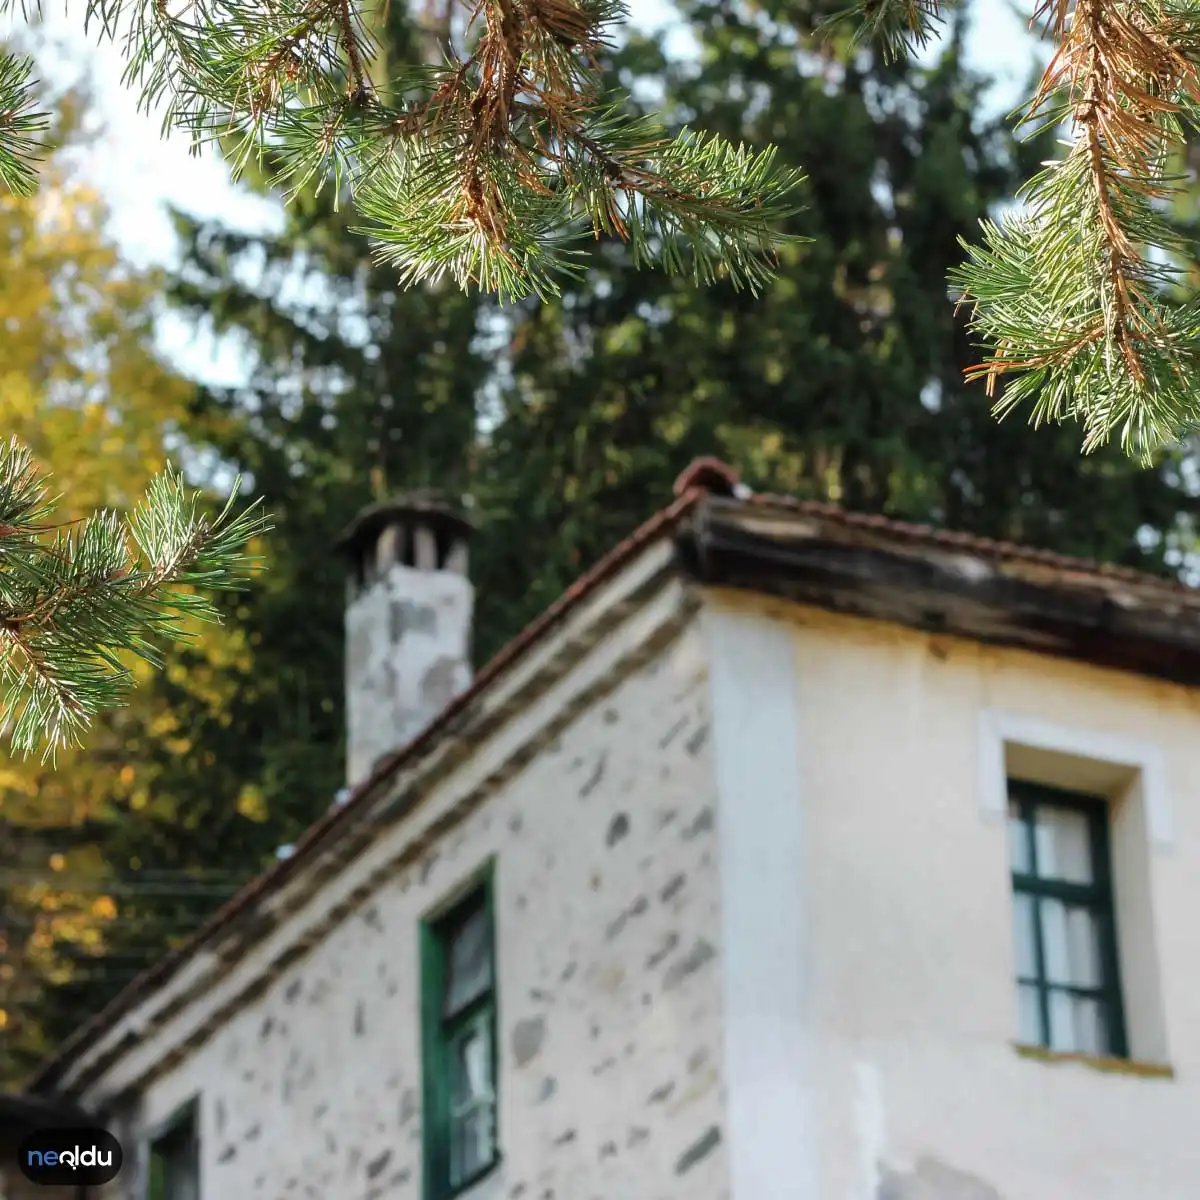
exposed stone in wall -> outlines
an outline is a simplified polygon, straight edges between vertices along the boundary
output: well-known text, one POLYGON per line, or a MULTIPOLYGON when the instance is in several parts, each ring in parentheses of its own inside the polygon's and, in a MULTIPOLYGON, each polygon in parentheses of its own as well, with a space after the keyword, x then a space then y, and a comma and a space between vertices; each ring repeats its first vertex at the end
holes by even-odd
POLYGON ((657 661, 623 683, 408 870, 393 879, 190 1058, 154 1083, 145 1099, 143 1128, 198 1091, 202 1094, 204 1191, 220 1200, 420 1200, 421 1156, 418 923, 493 857, 499 964, 500 1123, 503 1163, 469 1200, 724 1200, 728 1186, 722 1129, 719 913, 706 681, 698 634, 692 630, 657 661))

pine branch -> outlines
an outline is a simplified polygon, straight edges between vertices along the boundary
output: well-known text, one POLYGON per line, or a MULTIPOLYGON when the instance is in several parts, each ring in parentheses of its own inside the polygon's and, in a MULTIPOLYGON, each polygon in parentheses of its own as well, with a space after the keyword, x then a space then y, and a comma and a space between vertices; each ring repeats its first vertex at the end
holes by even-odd
POLYGON ((1198 306, 1174 301, 1183 263, 1195 258, 1196 247, 1171 227, 1168 204, 1183 184, 1170 170, 1200 112, 1200 9, 1148 0, 1043 0, 1037 14, 1059 45, 1025 114, 1025 122, 1065 124, 1073 136, 1064 155, 1033 180, 1022 197, 1026 209, 1019 219, 984 224, 982 247, 967 247, 968 261, 951 277, 972 313, 972 326, 991 349, 969 375, 985 378, 990 397, 1003 377, 1009 384, 996 409, 1002 414, 1033 400, 1033 421, 1072 419, 1083 424, 1086 452, 1117 433, 1126 449, 1146 459, 1165 443, 1176 441, 1200 419, 1196 350, 1198 306))
POLYGON ((854 28, 850 43, 851 50, 868 43, 878 44, 886 61, 896 60, 914 49, 925 49, 942 24, 942 0, 859 0, 853 6, 834 14, 822 22, 822 27, 829 31, 852 20, 854 28))
POLYGON ((358 7, 347 0, 87 0, 87 22, 111 37, 124 28, 125 84, 138 90, 145 110, 162 106, 164 130, 184 129, 196 149, 213 142, 234 150, 235 176, 252 161, 288 193, 333 185, 337 199, 353 198, 381 259, 394 262, 406 283, 448 275, 464 287, 477 285, 510 298, 551 294, 578 269, 578 242, 589 232, 635 240, 638 260, 687 271, 702 282, 727 275, 738 286, 757 287, 770 276, 773 251, 789 240, 777 227, 792 211, 800 173, 777 168, 772 152, 756 156, 716 139, 686 135, 672 143, 658 127, 649 132, 601 91, 602 60, 612 50, 611 29, 627 14, 618 0, 471 0, 466 58, 451 57, 440 71, 410 70, 393 80, 372 78, 375 47, 358 7))
POLYGON ((0 184, 17 195, 32 195, 37 189, 38 179, 36 165, 43 156, 45 147, 38 137, 49 129, 49 114, 36 107, 37 81, 32 78, 33 64, 32 59, 0 53, 0 184))
POLYGON ((42 744, 48 759, 60 748, 78 744, 99 711, 125 702, 133 677, 121 654, 127 653, 160 666, 159 644, 188 638, 184 620, 219 622, 219 610, 201 590, 237 590, 247 570, 260 561, 246 552, 247 544, 270 528, 256 503, 234 517, 238 482, 223 510, 214 519, 198 511, 198 496, 187 491, 181 476, 170 470, 154 480, 142 502, 127 521, 106 510, 67 526, 53 522, 54 505, 28 450, 14 439, 0 449, 0 685, 3 689, 2 723, 13 749, 26 755, 42 744))

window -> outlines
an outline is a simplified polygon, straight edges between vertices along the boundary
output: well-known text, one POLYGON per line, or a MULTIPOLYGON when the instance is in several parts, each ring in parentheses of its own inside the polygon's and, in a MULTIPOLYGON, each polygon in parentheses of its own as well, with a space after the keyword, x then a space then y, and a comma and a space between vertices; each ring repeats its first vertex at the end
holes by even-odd
POLYGON ((490 879, 445 915, 422 929, 422 1010, 424 1073, 425 1200, 446 1200, 462 1191, 492 1168, 498 1159, 496 1097, 496 1019, 493 918, 490 879))
POLYGON ((1057 1051, 1126 1058, 1127 1054, 1118 972, 1106 801, 1009 780, 1009 838, 1020 1041, 1057 1051))
POLYGON ((165 1129, 150 1142, 148 1200, 200 1200, 198 1106, 194 1101, 169 1121, 165 1129))

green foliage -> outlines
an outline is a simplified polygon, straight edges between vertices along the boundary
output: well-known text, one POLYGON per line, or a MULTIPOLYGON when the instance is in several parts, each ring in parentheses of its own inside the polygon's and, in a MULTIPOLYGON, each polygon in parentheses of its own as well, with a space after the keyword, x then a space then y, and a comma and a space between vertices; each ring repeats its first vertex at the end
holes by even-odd
POLYGON ((795 209, 786 199, 803 177, 797 171, 778 171, 773 148, 759 153, 684 129, 674 140, 663 139, 650 118, 630 119, 614 104, 597 117, 589 139, 606 147, 604 158, 572 149, 564 151, 557 181, 525 186, 542 147, 536 137, 523 160, 503 156, 491 165, 488 185, 497 212, 504 208, 502 238, 481 238, 473 222, 461 220, 460 165, 434 145, 380 159, 357 197, 360 211, 375 222, 379 260, 397 267, 401 286, 448 276, 461 285, 474 281, 506 301, 534 294, 544 302, 557 294, 564 279, 579 280, 587 270, 588 258, 578 250, 582 240, 616 235, 629 242, 635 264, 660 260, 668 273, 689 275, 696 284, 710 284, 723 277, 757 295, 772 275, 773 251, 788 241, 775 227, 795 209), (387 225, 398 205, 415 217, 401 225, 387 225), (504 204, 503 196, 521 197, 504 204))
POLYGON ((1191 0, 1164 4, 1157 0, 1045 0, 1038 6, 1047 32, 1060 45, 1023 117, 1025 123, 1067 132, 1066 148, 1025 189, 1021 214, 998 222, 983 222, 983 247, 968 247, 968 260, 952 277, 972 312, 972 329, 984 339, 984 363, 970 374, 986 376, 991 396, 1000 377, 1017 376, 996 406, 1001 414, 1029 404, 1035 422, 1071 420, 1083 427, 1085 453, 1117 435, 1123 448, 1148 463, 1158 448, 1181 442, 1200 420, 1200 357, 1195 346, 1200 327, 1200 302, 1175 299, 1198 243, 1174 221, 1171 210, 1189 182, 1171 167, 1200 124, 1200 7, 1191 0))
POLYGON ((851 49, 873 45, 879 48, 885 59, 891 61, 904 57, 914 48, 926 49, 942 24, 942 0, 860 0, 855 5, 828 18, 824 29, 852 23, 851 49))
MULTIPOLYGON (((98 712, 81 746, 61 748, 50 763, 36 756, 0 752, 0 1081, 13 1083, 104 995, 161 952, 165 943, 232 892, 259 860, 249 842, 264 829, 262 807, 252 787, 234 788, 201 814, 181 803, 175 764, 185 759, 193 782, 214 766, 192 750, 188 719, 218 725, 231 694, 243 686, 253 666, 246 637, 234 618, 218 626, 185 614, 181 631, 196 636, 160 642, 161 669, 134 655, 122 656, 134 682, 127 704, 98 712), (182 874, 173 869, 172 845, 195 840, 199 826, 212 831, 211 865, 231 846, 233 866, 182 874)), ((63 175, 63 158, 51 151, 37 197, 0 195, 0 325, 5 329, 0 427, 24 446, 62 496, 52 518, 66 531, 79 529, 98 510, 131 514, 168 463, 163 435, 186 419, 192 389, 157 358, 152 340, 163 280, 120 261, 104 232, 106 212, 93 193, 63 175)), ((54 143, 78 144, 82 97, 71 95, 55 109, 54 143)), ((217 493, 199 496, 210 528, 219 518, 227 483, 217 493)), ((235 596, 217 591, 212 596, 218 605, 235 596)))
POLYGON ((1095 193, 1087 186, 1090 169, 1086 152, 1075 147, 1063 162, 1038 175, 1026 190, 1031 202, 1026 210, 997 221, 983 221, 983 245, 965 244, 967 263, 951 273, 951 279, 972 306, 972 327, 999 347, 977 374, 993 368, 1020 372, 1008 384, 995 408, 1000 416, 1027 405, 1036 425, 1073 419, 1083 427, 1085 452, 1094 450, 1116 433, 1122 445, 1148 463, 1156 450, 1184 438, 1196 415, 1195 381, 1200 375, 1200 298, 1172 304, 1168 298, 1180 275, 1178 259, 1167 256, 1187 252, 1182 240, 1141 192, 1122 182, 1117 189, 1124 226, 1141 242, 1157 246, 1163 259, 1144 263, 1136 272, 1141 286, 1119 318, 1113 312, 1114 285, 1109 273, 1110 250, 1095 193), (1115 319, 1138 331, 1135 349, 1114 331, 1104 332, 1115 319))
POLYGON ((32 76, 34 65, 30 57, 0 53, 0 184, 17 195, 25 196, 37 191, 38 179, 36 165, 44 148, 39 136, 47 132, 50 125, 49 115, 37 109, 37 83, 32 76))
POLYGON ((6 731, 13 750, 26 754, 44 743, 46 756, 79 742, 98 711, 125 702, 133 678, 122 652, 159 664, 158 641, 187 636, 183 618, 205 621, 220 619, 209 597, 194 588, 237 587, 240 575, 257 560, 245 554, 245 544, 267 527, 255 506, 234 518, 236 483, 227 505, 214 521, 197 511, 197 497, 186 489, 180 476, 169 470, 153 481, 142 503, 124 520, 115 511, 101 511, 70 527, 53 521, 54 506, 29 450, 13 439, 0 449, 0 675, 6 731))

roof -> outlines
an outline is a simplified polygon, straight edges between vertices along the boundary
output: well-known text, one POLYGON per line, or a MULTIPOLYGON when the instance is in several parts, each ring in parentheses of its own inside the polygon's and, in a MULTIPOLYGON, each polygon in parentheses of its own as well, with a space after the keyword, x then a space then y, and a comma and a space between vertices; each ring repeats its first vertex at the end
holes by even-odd
POLYGON ((342 805, 327 812, 295 843, 292 854, 261 874, 205 922, 186 943, 133 980, 106 1008, 82 1025, 32 1077, 30 1088, 50 1092, 76 1057, 205 948, 242 913, 278 891, 341 830, 353 824, 386 781, 427 753, 486 690, 547 636, 588 597, 651 544, 671 536, 680 548, 680 565, 703 583, 775 592, 806 603, 1003 644, 1016 645, 1200 685, 1200 594, 1177 581, 1023 546, 843 510, 833 505, 747 491, 732 468, 712 458, 698 460, 675 481, 676 498, 620 543, 497 654, 419 736, 380 763, 342 805))

